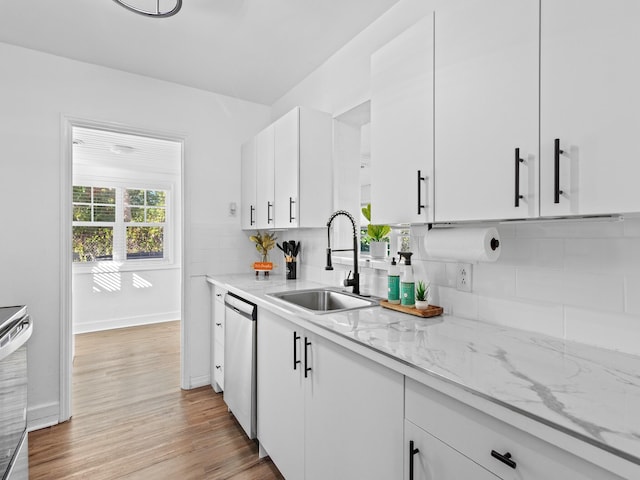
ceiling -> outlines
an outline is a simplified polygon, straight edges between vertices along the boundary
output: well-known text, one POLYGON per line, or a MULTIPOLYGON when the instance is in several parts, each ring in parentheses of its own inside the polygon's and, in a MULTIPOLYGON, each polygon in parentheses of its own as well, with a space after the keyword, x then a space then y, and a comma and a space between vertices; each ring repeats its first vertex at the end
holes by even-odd
MULTIPOLYGON (((3 3, 0 19, 0 41, 61 56, 160 79, 268 105, 272 104, 399 0, 184 0, 182 9, 177 15, 167 18, 148 18, 128 11, 111 0, 14 0, 3 3)), ((135 5, 142 6, 147 1, 155 5, 155 0, 135 0, 135 5)))

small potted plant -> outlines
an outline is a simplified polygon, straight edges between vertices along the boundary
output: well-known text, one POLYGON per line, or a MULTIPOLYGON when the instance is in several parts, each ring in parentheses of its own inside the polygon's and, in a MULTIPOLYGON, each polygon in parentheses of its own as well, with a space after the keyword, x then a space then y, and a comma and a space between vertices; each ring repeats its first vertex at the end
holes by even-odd
POLYGON ((428 300, 429 284, 426 284, 422 281, 418 281, 416 285, 415 307, 419 310, 425 310, 428 308, 429 304, 428 300))
POLYGON ((266 276, 268 276, 268 272, 274 267, 269 257, 269 251, 275 247, 277 238, 274 233, 267 233, 269 232, 262 233, 258 230, 255 235, 250 236, 249 238, 255 245, 260 257, 260 262, 255 262, 253 266, 257 276, 259 271, 264 271, 266 276))
MULTIPOLYGON (((386 258, 388 238, 391 231, 390 225, 374 225, 370 223, 367 228, 367 235, 369 239, 370 254, 372 258, 386 258)), ((367 206, 362 208, 362 213, 369 222, 371 221, 371 205, 370 202, 367 206)))

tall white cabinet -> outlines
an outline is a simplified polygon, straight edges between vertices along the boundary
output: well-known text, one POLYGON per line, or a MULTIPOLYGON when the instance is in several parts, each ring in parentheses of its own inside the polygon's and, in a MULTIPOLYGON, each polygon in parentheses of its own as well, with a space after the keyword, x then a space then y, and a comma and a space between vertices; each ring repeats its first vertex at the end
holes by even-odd
POLYGON ((372 181, 371 188, 372 224, 384 224, 432 222, 434 217, 433 138, 433 25, 434 15, 428 15, 371 55, 371 173, 372 181))
POLYGON ((275 192, 274 187, 275 165, 274 136, 274 128, 271 124, 270 126, 258 133, 255 138, 256 183, 256 198, 255 221, 255 228, 262 229, 275 228, 274 214, 275 192))
POLYGON ((603 214, 640 211, 640 198, 637 179, 640 172, 640 143, 637 138, 640 127, 640 62, 638 58, 640 43, 637 31, 640 24, 640 2, 632 0, 541 0, 541 158, 541 212, 542 216, 603 214))
POLYGON ((538 216, 538 62, 539 0, 466 0, 436 12, 435 38, 435 220, 439 222, 496 219, 528 218, 538 216))
POLYGON ((330 114, 306 108, 298 107, 283 116, 274 123, 275 153, 275 175, 274 179, 275 195, 275 228, 324 227, 331 213, 332 199, 332 173, 332 119, 330 114))
POLYGON ((286 479, 325 480, 331 478, 360 478, 385 480, 403 478, 403 376, 295 325, 263 309, 258 324, 258 439, 286 479))
POLYGON ((256 189, 256 179, 257 175, 256 166, 256 153, 255 140, 251 139, 242 145, 241 150, 241 229, 252 229, 256 224, 256 208, 257 204, 256 189))

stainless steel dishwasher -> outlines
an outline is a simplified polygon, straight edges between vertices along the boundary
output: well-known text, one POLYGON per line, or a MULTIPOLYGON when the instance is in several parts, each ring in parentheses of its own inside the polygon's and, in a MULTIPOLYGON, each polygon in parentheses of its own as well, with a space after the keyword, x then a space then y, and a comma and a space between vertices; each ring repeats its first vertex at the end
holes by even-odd
POLYGON ((224 351, 225 385, 223 396, 225 402, 250 439, 256 438, 256 332, 257 310, 256 305, 243 299, 229 291, 225 297, 225 347, 224 351))

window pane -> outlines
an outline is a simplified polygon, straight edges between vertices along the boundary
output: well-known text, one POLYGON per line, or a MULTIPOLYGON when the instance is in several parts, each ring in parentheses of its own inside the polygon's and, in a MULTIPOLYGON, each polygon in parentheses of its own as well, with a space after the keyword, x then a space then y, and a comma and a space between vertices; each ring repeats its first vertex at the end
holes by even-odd
POLYGON ((81 206, 75 205, 73 208, 73 221, 91 221, 91 206, 81 206))
POLYGON ((130 227, 127 227, 127 259, 148 258, 163 258, 163 227, 130 227))
POLYGON ((165 208, 147 208, 147 222, 152 223, 165 223, 165 208))
POLYGON ((104 260, 112 260, 113 256, 113 227, 81 227, 75 226, 73 229, 73 262, 88 262, 104 260))
POLYGON ((125 190, 125 195, 124 202, 125 206, 130 205, 144 205, 144 190, 130 189, 125 190))
POLYGON ((93 190, 94 197, 93 200, 94 203, 105 204, 110 204, 115 205, 115 188, 94 187, 93 190))
POLYGON ((145 222, 144 214, 144 210, 145 211, 144 207, 131 207, 127 209, 126 208, 124 214, 124 218, 125 222, 145 222))
POLYGON ((147 205, 152 206, 165 206, 165 191, 157 190, 147 190, 147 205))
POLYGON ((73 186, 73 202, 87 203, 91 203, 91 187, 85 186, 73 186))
POLYGON ((99 222, 115 222, 115 206, 101 206, 97 205, 99 206, 94 206, 94 221, 99 222))

